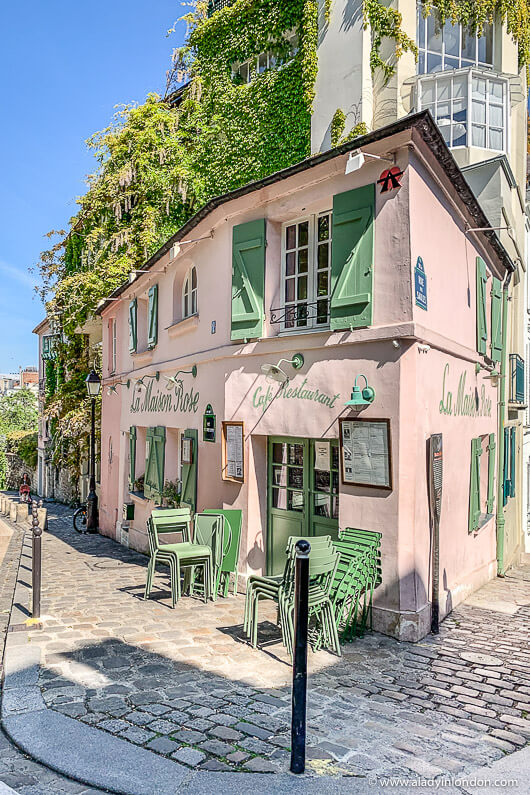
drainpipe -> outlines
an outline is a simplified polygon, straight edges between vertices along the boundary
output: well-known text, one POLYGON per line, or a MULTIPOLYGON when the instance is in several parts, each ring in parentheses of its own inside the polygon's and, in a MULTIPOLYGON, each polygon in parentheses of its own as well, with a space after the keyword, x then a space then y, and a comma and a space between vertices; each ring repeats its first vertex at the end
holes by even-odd
POLYGON ((497 568, 497 576, 504 577, 504 531, 505 527, 504 504, 504 431, 506 400, 506 373, 507 369, 506 360, 507 325, 508 303, 508 294, 512 273, 508 272, 503 287, 502 323, 502 347, 500 367, 500 374, 498 392, 498 446, 497 495, 496 526, 497 568))

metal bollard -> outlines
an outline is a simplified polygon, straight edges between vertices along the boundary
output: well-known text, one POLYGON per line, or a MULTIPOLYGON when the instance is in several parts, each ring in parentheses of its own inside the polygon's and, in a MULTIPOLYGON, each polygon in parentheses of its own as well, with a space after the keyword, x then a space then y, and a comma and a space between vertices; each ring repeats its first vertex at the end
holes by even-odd
POLYGON ((294 644, 292 702, 291 741, 291 760, 290 769, 292 773, 300 774, 305 771, 307 675, 308 610, 309 578, 309 555, 311 548, 308 540, 300 539, 296 545, 295 580, 294 644))
POLYGON ((42 530, 39 525, 38 514, 38 505, 35 499, 32 503, 32 618, 36 619, 40 618, 41 597, 41 571, 42 565, 41 552, 42 530))

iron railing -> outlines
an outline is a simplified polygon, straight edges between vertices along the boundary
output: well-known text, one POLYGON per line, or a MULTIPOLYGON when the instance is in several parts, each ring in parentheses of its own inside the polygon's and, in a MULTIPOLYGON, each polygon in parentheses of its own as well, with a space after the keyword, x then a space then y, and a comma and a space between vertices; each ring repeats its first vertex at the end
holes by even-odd
POLYGON ((207 11, 208 18, 210 18, 215 12, 220 10, 233 4, 236 0, 209 0, 207 11))
POLYGON ((305 302, 307 301, 276 308, 271 308, 270 313, 270 324, 283 324, 287 327, 302 327, 314 325, 324 327, 329 323, 330 299, 323 298, 313 302, 305 302), (316 325, 312 322, 316 320, 316 325))
POLYGON ((524 404, 525 400, 525 384, 524 361, 520 355, 516 354, 510 354, 510 372, 511 376, 510 381, 510 403, 524 404))

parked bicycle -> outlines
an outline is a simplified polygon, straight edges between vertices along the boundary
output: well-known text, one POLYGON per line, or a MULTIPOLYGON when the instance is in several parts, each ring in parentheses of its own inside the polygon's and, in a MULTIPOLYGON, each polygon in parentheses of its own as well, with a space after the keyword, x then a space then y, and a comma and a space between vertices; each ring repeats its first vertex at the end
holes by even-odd
POLYGON ((87 508, 86 504, 83 504, 74 511, 73 518, 73 525, 75 530, 80 533, 86 533, 87 517, 87 508))

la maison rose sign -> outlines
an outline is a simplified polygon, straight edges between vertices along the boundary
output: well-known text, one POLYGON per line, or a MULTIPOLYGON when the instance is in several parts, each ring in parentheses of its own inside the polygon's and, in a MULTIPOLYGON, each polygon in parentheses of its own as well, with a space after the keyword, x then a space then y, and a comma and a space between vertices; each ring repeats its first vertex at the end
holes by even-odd
POLYGON ((451 416, 486 417, 491 418, 492 401, 486 394, 486 386, 482 384, 479 391, 476 387, 466 386, 466 371, 462 372, 459 378, 455 401, 450 385, 450 370, 448 362, 444 369, 442 385, 442 397, 439 404, 439 413, 451 416))
POLYGON ((168 412, 181 413, 197 413, 200 393, 196 391, 192 387, 188 390, 184 390, 184 385, 182 381, 178 380, 174 388, 169 392, 165 391, 161 391, 159 387, 153 392, 153 382, 150 382, 145 388, 145 392, 140 394, 133 394, 130 409, 131 414, 144 413, 164 413, 168 412))

